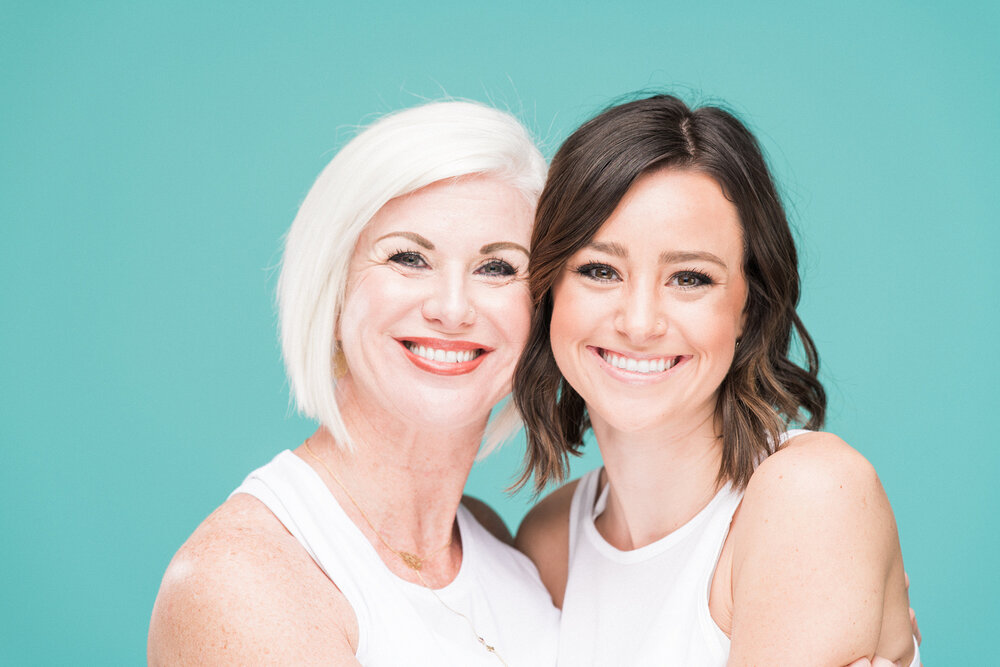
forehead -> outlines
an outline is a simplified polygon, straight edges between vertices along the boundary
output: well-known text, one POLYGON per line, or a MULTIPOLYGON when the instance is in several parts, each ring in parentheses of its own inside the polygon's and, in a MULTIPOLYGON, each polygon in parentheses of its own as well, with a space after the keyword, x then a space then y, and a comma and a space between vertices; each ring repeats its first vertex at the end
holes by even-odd
POLYGON ((610 216, 594 237, 594 241, 615 242, 620 237, 632 242, 627 244, 630 255, 646 251, 658 253, 667 248, 682 250, 710 250, 717 254, 724 253, 731 257, 742 254, 742 230, 737 209, 725 196, 721 187, 711 176, 698 171, 667 169, 644 174, 636 180, 610 216))
POLYGON ((432 235, 439 241, 449 240, 460 241, 467 237, 475 242, 488 235, 494 240, 512 240, 527 245, 533 219, 534 205, 516 188, 494 177, 486 176, 467 176, 433 183, 406 195, 390 200, 376 214, 365 228, 361 238, 376 239, 388 233, 399 232, 412 232, 425 236, 432 235))

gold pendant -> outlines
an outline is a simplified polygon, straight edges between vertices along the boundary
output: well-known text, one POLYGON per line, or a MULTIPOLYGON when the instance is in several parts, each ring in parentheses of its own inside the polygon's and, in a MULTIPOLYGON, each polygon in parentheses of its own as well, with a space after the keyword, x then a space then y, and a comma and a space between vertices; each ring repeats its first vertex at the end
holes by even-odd
POLYGON ((412 553, 404 551, 400 551, 399 556, 409 568, 418 571, 422 569, 423 559, 412 553))

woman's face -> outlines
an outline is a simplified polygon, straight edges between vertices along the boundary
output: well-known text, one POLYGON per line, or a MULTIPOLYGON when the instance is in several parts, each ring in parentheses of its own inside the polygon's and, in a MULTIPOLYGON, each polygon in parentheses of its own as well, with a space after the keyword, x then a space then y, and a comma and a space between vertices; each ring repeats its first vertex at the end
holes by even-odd
POLYGON ((554 356, 563 375, 586 402, 594 427, 605 425, 624 432, 639 432, 682 419, 694 426, 714 414, 716 393, 732 362, 736 340, 741 333, 747 288, 742 269, 742 234, 737 211, 712 178, 696 171, 662 170, 640 176, 586 248, 572 256, 554 288, 550 337, 554 356))
POLYGON ((420 427, 444 430, 485 423, 491 408, 509 391, 513 368, 527 338, 530 302, 526 276, 533 208, 516 189, 492 178, 477 176, 439 182, 388 202, 373 218, 360 237, 351 260, 346 296, 338 328, 349 372, 339 383, 360 405, 376 407, 420 427))

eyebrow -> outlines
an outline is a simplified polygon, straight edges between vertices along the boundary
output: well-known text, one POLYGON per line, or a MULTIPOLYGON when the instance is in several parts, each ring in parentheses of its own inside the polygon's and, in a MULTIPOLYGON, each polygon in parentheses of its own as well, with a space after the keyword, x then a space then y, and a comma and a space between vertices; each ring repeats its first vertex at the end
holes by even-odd
POLYGON ((528 250, 519 244, 512 242, 495 242, 484 245, 480 249, 480 253, 484 255, 495 253, 497 251, 506 249, 522 251, 525 255, 530 256, 528 250))
POLYGON ((715 263, 725 270, 729 270, 727 264, 720 258, 711 252, 705 251, 668 251, 661 254, 659 258, 660 262, 666 264, 694 261, 700 260, 715 263))
POLYGON ((393 232, 380 237, 375 241, 378 242, 390 237, 397 236, 405 238, 414 242, 428 250, 434 250, 435 248, 434 244, 424 237, 418 234, 411 232, 393 232))
POLYGON ((628 257, 628 251, 623 245, 613 242, 609 243, 597 241, 591 241, 588 245, 589 248, 615 256, 623 259, 628 257))
MULTIPOLYGON (((667 251, 660 254, 659 259, 660 264, 668 264, 699 260, 714 263, 728 271, 728 266, 723 260, 713 253, 706 251, 667 251)), ((629 254, 627 248, 620 243, 593 241, 588 244, 589 248, 621 258, 627 259, 629 254)))

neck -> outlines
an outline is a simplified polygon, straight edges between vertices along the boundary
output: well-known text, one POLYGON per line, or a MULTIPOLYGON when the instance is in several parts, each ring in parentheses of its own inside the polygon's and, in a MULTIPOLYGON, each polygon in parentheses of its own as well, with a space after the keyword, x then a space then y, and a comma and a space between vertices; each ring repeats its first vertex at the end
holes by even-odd
POLYGON ((603 459, 609 488, 607 506, 596 522, 597 528, 609 543, 622 550, 635 549, 659 540, 682 526, 708 504, 718 490, 717 477, 721 463, 721 440, 716 433, 714 415, 710 412, 697 419, 680 420, 636 433, 621 431, 596 415, 592 415, 593 428, 603 459))
POLYGON ((486 422, 455 428, 432 429, 402 422, 386 412, 371 408, 371 402, 356 401, 349 389, 339 395, 338 405, 355 446, 354 452, 346 451, 335 442, 329 431, 322 427, 308 439, 309 448, 322 463, 313 458, 303 445, 297 453, 317 471, 346 513, 365 535, 390 569, 398 575, 417 584, 421 579, 393 550, 428 558, 420 572, 429 585, 447 584, 456 574, 461 561, 461 547, 456 528, 456 515, 464 487, 480 443, 486 422), (450 548, 441 549, 453 537, 450 548))

